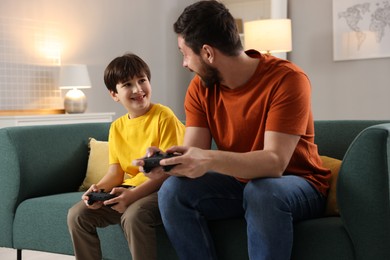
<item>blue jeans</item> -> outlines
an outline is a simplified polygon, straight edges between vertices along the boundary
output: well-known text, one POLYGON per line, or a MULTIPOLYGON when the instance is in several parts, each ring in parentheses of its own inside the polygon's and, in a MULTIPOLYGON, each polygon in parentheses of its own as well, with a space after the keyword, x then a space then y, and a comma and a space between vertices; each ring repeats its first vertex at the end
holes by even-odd
POLYGON ((158 201, 163 223, 170 239, 180 259, 186 260, 191 259, 202 260, 217 259, 216 253, 207 223, 208 220, 224 219, 241 217, 245 217, 247 223, 248 251, 250 259, 258 260, 263 259, 290 259, 293 240, 293 222, 300 220, 322 216, 326 199, 307 181, 301 177, 289 175, 278 178, 267 178, 255 179, 246 184, 239 182, 234 178, 216 173, 210 172, 199 178, 195 179, 171 176, 163 184, 158 194, 158 201))

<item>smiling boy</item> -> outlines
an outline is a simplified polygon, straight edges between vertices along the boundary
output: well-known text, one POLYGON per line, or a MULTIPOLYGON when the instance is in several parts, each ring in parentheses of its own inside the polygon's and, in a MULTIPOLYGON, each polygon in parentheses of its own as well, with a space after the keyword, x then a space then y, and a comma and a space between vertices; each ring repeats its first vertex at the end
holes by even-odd
POLYGON ((102 259, 100 244, 96 228, 120 223, 124 231, 133 259, 156 259, 156 240, 154 227, 162 222, 157 203, 157 192, 168 175, 160 174, 160 178, 149 179, 137 167, 132 165, 133 160, 144 156, 145 150, 152 145, 164 149, 182 143, 185 129, 183 125, 169 108, 160 104, 151 104, 151 97, 152 91, 150 83, 151 75, 148 65, 139 57, 133 54, 126 54, 112 60, 105 70, 104 77, 105 84, 113 100, 122 104, 128 113, 119 118, 112 123, 109 134, 109 167, 107 173, 98 183, 91 186, 82 196, 82 201, 73 206, 68 212, 68 224, 73 243, 76 259, 102 259), (88 204, 88 194, 93 191, 97 192, 101 190, 117 195, 113 199, 103 202, 96 202, 91 205, 88 204), (122 185, 130 188, 117 187, 122 185), (105 205, 116 205, 109 207, 105 205))

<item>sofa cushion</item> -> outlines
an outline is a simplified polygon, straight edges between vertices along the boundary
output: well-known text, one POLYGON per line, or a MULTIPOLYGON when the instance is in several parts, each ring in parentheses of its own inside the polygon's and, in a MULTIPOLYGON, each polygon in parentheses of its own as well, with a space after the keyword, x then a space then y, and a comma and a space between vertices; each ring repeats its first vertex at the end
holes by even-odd
POLYGON ((297 222, 294 225, 294 233, 293 248, 291 260, 327 260, 331 259, 346 260, 351 260, 355 259, 353 245, 340 217, 327 217, 325 218, 321 218, 313 219, 297 222))
POLYGON ((23 201, 18 207, 15 214, 13 233, 14 237, 14 247, 17 248, 37 250, 72 255, 73 253, 73 248, 67 225, 67 217, 68 209, 73 206, 76 202, 80 201, 82 193, 78 192, 73 192, 34 198, 23 201))
POLYGON ((329 189, 325 213, 326 216, 337 216, 339 215, 339 211, 337 203, 336 191, 337 187, 337 181, 340 168, 342 161, 337 159, 326 156, 321 156, 322 164, 323 162, 323 167, 327 168, 331 170, 330 187, 329 189))
MULTIPOLYGON (((62 254, 73 255, 73 247, 67 224, 67 219, 68 209, 81 200, 82 192, 73 192, 35 198, 29 199, 21 203, 16 212, 14 226, 14 244, 15 248, 19 248, 37 250, 62 254)), ((97 230, 101 243, 103 259, 107 260, 120 259, 132 259, 128 248, 127 243, 120 225, 112 225, 105 228, 98 228, 97 230)))
POLYGON ((107 173, 109 162, 109 149, 107 141, 99 141, 94 138, 89 138, 89 156, 87 169, 85 178, 79 189, 81 191, 86 191, 93 184, 95 184, 101 180, 103 176, 107 173))

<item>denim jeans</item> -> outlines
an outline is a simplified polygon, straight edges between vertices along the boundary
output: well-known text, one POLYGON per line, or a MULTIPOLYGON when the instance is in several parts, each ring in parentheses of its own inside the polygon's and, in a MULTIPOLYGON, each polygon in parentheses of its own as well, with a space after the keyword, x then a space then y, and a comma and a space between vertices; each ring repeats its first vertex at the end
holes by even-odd
POLYGON ((216 253, 207 223, 208 220, 224 219, 241 217, 245 217, 247 224, 248 246, 248 252, 250 259, 256 260, 265 259, 290 259, 293 239, 293 222, 296 221, 320 216, 324 212, 325 199, 310 183, 301 177, 289 175, 278 178, 265 178, 255 179, 246 184, 238 181, 235 178, 212 172, 210 172, 197 179, 170 176, 163 184, 158 195, 158 201, 164 226, 171 241, 180 259, 185 260, 193 259, 198 260, 217 259, 216 253))

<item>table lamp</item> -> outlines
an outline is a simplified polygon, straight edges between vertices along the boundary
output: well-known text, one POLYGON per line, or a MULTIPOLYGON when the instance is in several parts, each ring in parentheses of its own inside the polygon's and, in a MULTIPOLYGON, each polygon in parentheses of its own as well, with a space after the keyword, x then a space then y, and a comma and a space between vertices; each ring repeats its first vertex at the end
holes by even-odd
POLYGON ((282 52, 288 52, 292 50, 291 23, 291 19, 265 19, 263 20, 259 20, 247 22, 244 23, 244 41, 245 49, 254 49, 267 54, 282 52))
POLYGON ((64 108, 66 113, 82 113, 86 111, 87 105, 87 100, 85 94, 79 89, 91 88, 90 78, 88 73, 87 66, 83 64, 72 64, 70 65, 62 65, 60 69, 59 84, 60 89, 69 89, 65 96, 64 101, 64 108))

